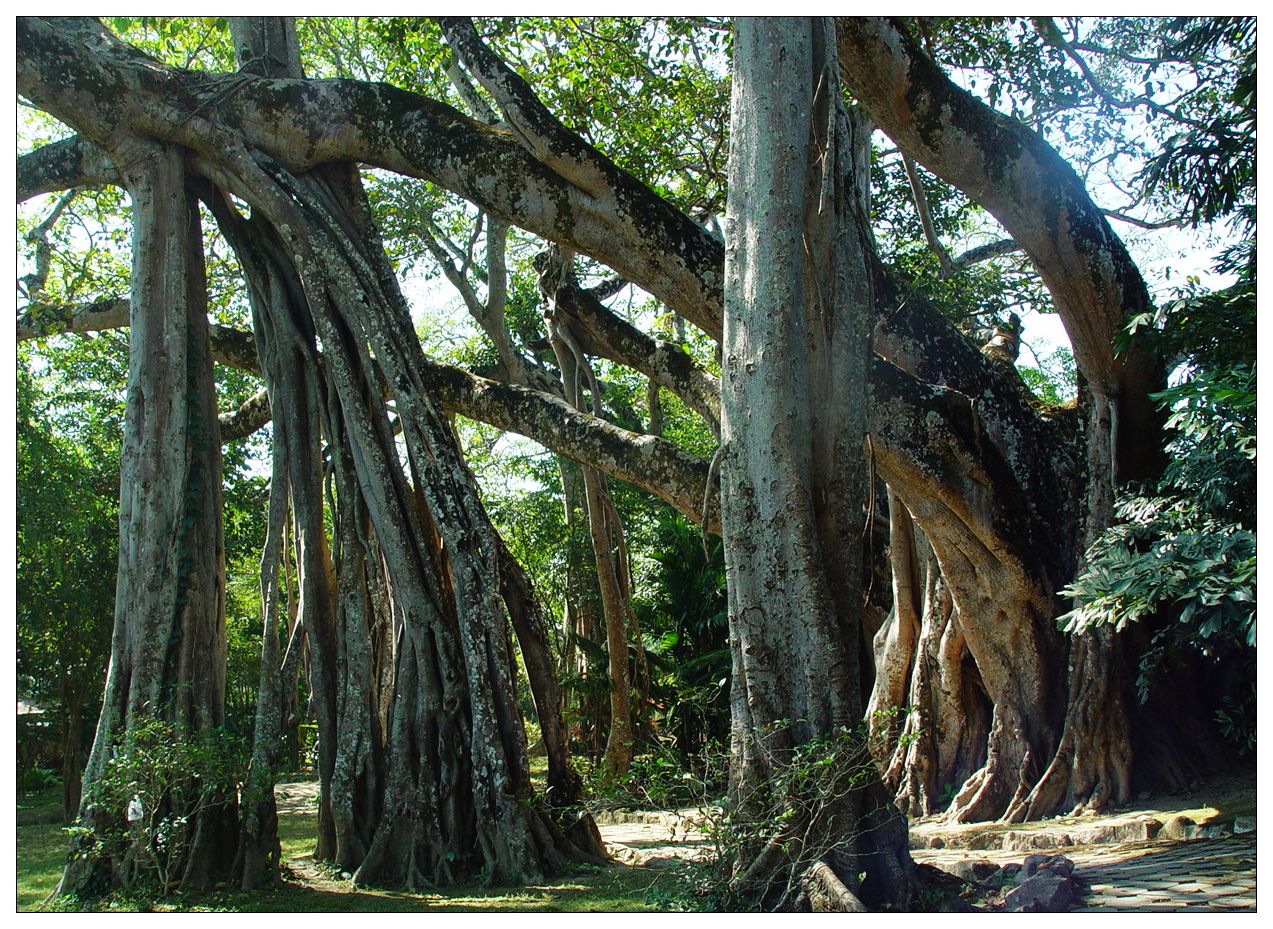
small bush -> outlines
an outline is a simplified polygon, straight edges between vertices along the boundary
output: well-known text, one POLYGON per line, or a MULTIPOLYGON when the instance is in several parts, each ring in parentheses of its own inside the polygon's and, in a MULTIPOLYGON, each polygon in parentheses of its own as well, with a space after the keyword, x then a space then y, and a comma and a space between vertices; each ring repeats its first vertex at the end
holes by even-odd
POLYGON ((152 888, 165 893, 179 881, 201 815, 234 802, 246 768, 244 743, 220 729, 194 733, 161 720, 152 720, 129 731, 99 778, 88 788, 88 822, 80 821, 68 829, 75 841, 75 855, 108 858, 117 864, 115 872, 126 888, 152 888))
POLYGON ((42 790, 60 783, 60 773, 51 769, 36 767, 20 772, 18 780, 18 789, 24 791, 42 790))
MULTIPOLYGON (((877 776, 866 727, 844 728, 765 759, 770 776, 740 794, 734 794, 718 806, 705 808, 705 832, 715 851, 707 860, 682 862, 657 892, 659 907, 672 910, 721 911, 799 908, 800 880, 817 861, 833 860, 855 842, 864 826, 856 819, 853 796, 877 776)), ((780 731, 786 724, 780 720, 773 728, 780 731)))
POLYGON ((633 758, 627 774, 620 778, 608 777, 599 769, 585 768, 589 805, 595 810, 631 809, 658 810, 711 806, 719 803, 728 786, 728 751, 719 743, 712 743, 687 767, 681 764, 670 748, 662 748, 658 751, 633 758))

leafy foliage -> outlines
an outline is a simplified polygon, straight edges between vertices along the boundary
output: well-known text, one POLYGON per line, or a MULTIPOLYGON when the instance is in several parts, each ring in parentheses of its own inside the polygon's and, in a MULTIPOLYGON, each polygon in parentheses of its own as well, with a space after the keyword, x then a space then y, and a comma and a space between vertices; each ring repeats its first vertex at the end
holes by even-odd
POLYGON ((151 718, 129 729, 116 754, 108 761, 105 772, 91 784, 86 803, 96 827, 79 824, 68 830, 84 839, 79 853, 128 861, 126 884, 133 889, 149 887, 165 893, 177 883, 194 838, 198 817, 216 807, 233 804, 246 769, 245 743, 218 729, 193 734, 157 718, 151 718))
POLYGON ((1156 675, 1183 653, 1197 654, 1214 665, 1234 668, 1234 695, 1215 714, 1224 734, 1247 750, 1254 739, 1254 677, 1252 656, 1256 641, 1256 361, 1253 335, 1256 309, 1253 260, 1237 284, 1217 293, 1189 295, 1131 321, 1127 333, 1157 338, 1166 351, 1181 359, 1177 384, 1155 396, 1168 414, 1170 461, 1158 486, 1121 498, 1116 510, 1120 522, 1101 536, 1088 551, 1086 569, 1062 594, 1076 598, 1076 608, 1057 620, 1072 633, 1107 624, 1120 628, 1130 621, 1159 620, 1140 665, 1138 684, 1142 701, 1147 698, 1156 675))
POLYGON ((77 401, 64 393, 67 385, 56 371, 35 375, 32 354, 22 349, 18 368, 16 451, 17 526, 16 619, 18 696, 42 704, 62 726, 81 726, 81 717, 94 720, 108 654, 113 615, 117 537, 119 431, 108 406, 82 418, 70 436, 59 425, 77 401))
POLYGON ((1163 150, 1148 160, 1141 177, 1149 194, 1181 200, 1191 223, 1209 222, 1254 205, 1255 163, 1250 147, 1255 134, 1257 85, 1255 17, 1177 17, 1168 22, 1164 31, 1162 54, 1186 62, 1206 74, 1176 102, 1182 126, 1166 143, 1163 150))

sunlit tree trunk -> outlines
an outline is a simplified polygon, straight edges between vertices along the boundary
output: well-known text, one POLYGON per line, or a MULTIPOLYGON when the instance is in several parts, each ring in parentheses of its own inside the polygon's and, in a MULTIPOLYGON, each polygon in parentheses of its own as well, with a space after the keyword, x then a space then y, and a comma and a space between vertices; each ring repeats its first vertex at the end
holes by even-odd
MULTIPOLYGON (((839 739, 840 751, 865 756, 859 671, 866 477, 865 463, 867 338, 872 299, 858 189, 852 184, 850 124, 840 99, 832 22, 828 20, 740 19, 737 24, 731 121, 723 356, 721 489, 733 672, 731 793, 743 809, 795 758, 796 748, 817 739, 839 739)), ((805 905, 847 907, 854 898, 897 903, 907 899, 912 881, 904 821, 888 803, 870 760, 863 761, 864 780, 812 807, 804 796, 791 799, 792 816, 736 863, 736 883, 775 906, 805 905)))
MULTIPOLYGON (((98 729, 85 773, 80 820, 94 830, 122 830, 125 811, 94 804, 94 787, 131 729, 157 718, 170 723, 183 739, 223 724, 225 676, 224 565, 221 512, 220 444, 208 335, 201 235, 195 197, 186 184, 183 154, 172 146, 125 142, 117 156, 134 208, 130 360, 121 480, 120 554, 112 651, 98 729)), ((234 800, 228 796, 192 818, 184 832, 188 848, 179 871, 183 886, 201 886, 227 869, 233 858, 234 800)), ((132 856, 108 862, 87 850, 71 859, 59 889, 63 892, 89 892, 110 885, 128 886, 136 877, 132 856)))

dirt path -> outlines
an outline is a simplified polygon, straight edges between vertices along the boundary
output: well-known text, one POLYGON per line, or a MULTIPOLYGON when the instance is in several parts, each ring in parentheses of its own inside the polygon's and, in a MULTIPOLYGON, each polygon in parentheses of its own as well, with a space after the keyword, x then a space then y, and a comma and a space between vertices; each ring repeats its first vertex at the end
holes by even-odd
POLYGON ((702 811, 694 809, 672 811, 645 811, 597 814, 596 820, 602 837, 614 860, 630 865, 659 867, 684 859, 700 859, 713 855, 714 847, 701 830, 703 819, 702 811))

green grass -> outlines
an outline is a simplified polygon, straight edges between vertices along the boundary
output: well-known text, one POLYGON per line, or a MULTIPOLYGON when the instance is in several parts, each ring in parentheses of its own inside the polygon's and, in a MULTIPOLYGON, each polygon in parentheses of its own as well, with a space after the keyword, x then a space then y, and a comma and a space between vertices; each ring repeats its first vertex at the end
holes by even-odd
POLYGON ((67 838, 63 830, 60 785, 55 784, 38 790, 19 792, 17 799, 17 846, 18 868, 17 903, 19 910, 29 910, 38 906, 54 891, 60 878, 65 860, 67 838))
MULTIPOLYGON (((610 868, 588 868, 534 887, 492 888, 475 885, 417 894, 383 890, 353 889, 349 882, 317 876, 302 880, 287 878, 270 888, 249 892, 220 890, 194 895, 175 894, 163 900, 116 896, 98 904, 93 909, 109 911, 268 912, 655 912, 653 886, 669 877, 654 871, 618 865, 610 868)), ((67 838, 62 829, 59 787, 18 795, 17 840, 17 902, 19 911, 66 909, 65 905, 56 900, 44 903, 57 885, 65 860, 67 838)), ((280 839, 284 860, 294 862, 312 876, 316 870, 310 858, 314 849, 315 814, 284 813, 279 816, 280 839)))

